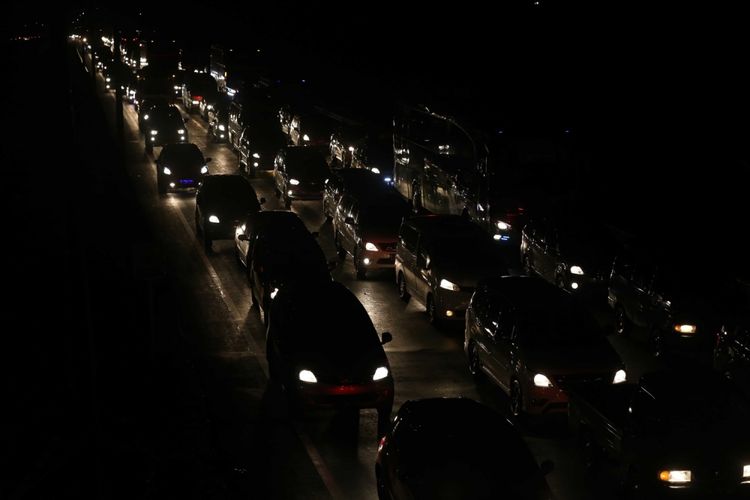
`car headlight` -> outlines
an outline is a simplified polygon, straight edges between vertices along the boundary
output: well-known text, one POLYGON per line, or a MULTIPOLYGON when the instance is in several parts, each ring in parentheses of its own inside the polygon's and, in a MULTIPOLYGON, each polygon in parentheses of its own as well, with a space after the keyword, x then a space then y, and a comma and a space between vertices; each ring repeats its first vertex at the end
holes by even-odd
POLYGON ((300 184, 299 180, 295 179, 296 178, 292 178, 289 180, 289 184, 294 185, 298 185, 300 184))
POLYGON ((366 250, 369 251, 378 251, 378 249, 376 245, 370 242, 366 242, 365 247, 366 250))
POLYGON ((387 377, 389 373, 388 369, 385 367, 378 367, 375 371, 372 378, 373 381, 377 381, 383 379, 387 377))
POLYGON ((504 231, 511 229, 511 225, 503 221, 497 221, 496 225, 499 230, 504 231))
POLYGON ((354 152, 355 148, 353 146, 349 146, 348 149, 349 152, 354 152))
POLYGON ((111 82, 111 78, 110 77, 106 77, 105 81, 108 83, 111 82))
POLYGON ((158 131, 156 130, 151 130, 150 133, 151 136, 154 136, 158 134, 158 131))
POLYGON ((392 178, 390 177, 385 177, 384 180, 386 183, 390 183, 392 180, 392 178))
POLYGON ((372 169, 371 167, 371 171, 376 174, 380 174, 381 173, 379 169, 377 167, 373 167, 372 169))
POLYGON ((173 86, 174 90, 181 90, 181 86, 175 85, 173 86))
POLYGON ((584 272, 580 266, 575 265, 570 267, 570 273, 576 275, 582 275, 585 273, 584 272))
POLYGON ((180 129, 176 132, 178 132, 178 134, 182 135, 186 132, 185 131, 184 129, 180 129))
POLYGON ((744 465, 743 468, 743 479, 747 481, 748 480, 750 480, 750 465, 744 465))
POLYGON ((219 124, 219 126, 218 127, 220 131, 224 131, 226 130, 226 126, 223 124, 219 124))
POLYGON ((612 383, 615 384, 626 382, 627 378, 627 375, 625 370, 623 369, 619 369, 614 375, 612 383))
POLYGON ((168 167, 164 167, 163 169, 163 173, 166 175, 171 175, 171 171, 168 167))
POLYGON ((201 174, 206 174, 208 173, 208 169, 207 165, 203 165, 205 166, 202 166, 201 171, 200 169, 201 174))
POLYGON ((208 219, 210 223, 216 223, 216 224, 220 223, 220 219, 216 216, 214 215, 210 215, 208 219))
POLYGON ((276 295, 277 296, 279 289, 277 288, 275 288, 271 291, 270 296, 271 300, 275 299, 276 295))
POLYGON ((257 153, 253 153, 252 156, 253 158, 258 159, 260 158, 260 154, 256 152, 257 153))
POLYGON ((146 113, 143 117, 144 120, 148 120, 149 119, 149 115, 147 114, 146 113))
POLYGON ((209 104, 206 106, 208 110, 212 110, 213 109, 213 105, 209 104))
POLYGON ((697 330, 697 326, 690 324, 677 324, 674 326, 674 330, 682 334, 695 334, 697 330))
POLYGON ((692 474, 691 470, 662 470, 659 474, 659 479, 664 482, 672 484, 686 484, 692 482, 692 474))
POLYGON ((539 373, 535 375, 534 376, 533 381, 535 386, 540 387, 552 387, 552 384, 548 377, 543 374, 539 373))
POLYGON ((459 291, 460 287, 457 285, 446 279, 441 279, 440 283, 439 284, 440 288, 453 291, 459 291))
POLYGON ((303 136, 303 141, 310 141, 309 135, 305 134, 303 136))
POLYGON ((301 370, 298 375, 299 380, 304 382, 311 383, 317 383, 317 379, 312 371, 308 370, 301 370))

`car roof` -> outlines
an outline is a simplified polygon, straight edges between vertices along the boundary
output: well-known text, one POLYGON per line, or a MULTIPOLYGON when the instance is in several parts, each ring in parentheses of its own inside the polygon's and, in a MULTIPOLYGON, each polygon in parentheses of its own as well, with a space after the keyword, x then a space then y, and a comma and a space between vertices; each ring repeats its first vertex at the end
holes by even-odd
POLYGON ((503 296, 506 302, 511 303, 517 310, 535 310, 545 309, 552 310, 571 301, 570 295, 556 287, 536 277, 522 276, 500 276, 485 280, 484 283, 490 291, 503 296))

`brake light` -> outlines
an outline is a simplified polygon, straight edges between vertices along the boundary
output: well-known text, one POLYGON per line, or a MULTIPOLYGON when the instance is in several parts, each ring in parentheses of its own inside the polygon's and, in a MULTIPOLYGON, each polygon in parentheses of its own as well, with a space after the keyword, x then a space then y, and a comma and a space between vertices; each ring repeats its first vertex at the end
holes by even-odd
POLYGON ((198 95, 194 95, 193 98, 195 100, 201 101, 203 99, 202 96, 198 95))

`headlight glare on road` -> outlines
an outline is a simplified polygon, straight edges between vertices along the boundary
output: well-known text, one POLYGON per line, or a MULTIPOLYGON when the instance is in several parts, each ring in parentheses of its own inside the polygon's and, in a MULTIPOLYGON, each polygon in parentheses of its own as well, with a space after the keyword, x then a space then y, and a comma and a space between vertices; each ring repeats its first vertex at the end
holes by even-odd
POLYGON ((534 376, 533 381, 535 386, 540 387, 552 387, 552 384, 548 377, 543 374, 539 373, 534 376))
POLYGON ((623 383, 627 381, 627 375, 625 370, 623 369, 619 369, 614 375, 612 383, 614 384, 618 384, 623 383))
POLYGON ((288 183, 295 186, 300 184, 300 181, 294 178, 291 178, 288 183))
POLYGON ((214 223, 216 224, 220 223, 220 219, 216 216, 214 215, 210 215, 208 219, 210 223, 214 223))
POLYGON ((317 383, 317 379, 312 371, 308 370, 301 370, 298 375, 300 381, 301 381, 309 383, 317 383))
POLYGON ((365 247, 366 250, 369 251, 378 251, 378 249, 376 245, 370 242, 366 242, 365 247))
POLYGON ((375 381, 381 380, 387 377, 389 373, 388 369, 385 367, 378 367, 375 371, 373 375, 372 380, 375 381))
POLYGON ((163 169, 163 173, 166 175, 171 175, 171 171, 168 167, 164 167, 163 169))
POLYGON ((585 273, 584 272, 580 266, 574 265, 570 267, 570 273, 576 275, 582 275, 585 273))
POLYGON ((203 165, 205 166, 202 166, 201 171, 200 169, 201 174, 206 174, 208 173, 208 169, 207 165, 203 165))

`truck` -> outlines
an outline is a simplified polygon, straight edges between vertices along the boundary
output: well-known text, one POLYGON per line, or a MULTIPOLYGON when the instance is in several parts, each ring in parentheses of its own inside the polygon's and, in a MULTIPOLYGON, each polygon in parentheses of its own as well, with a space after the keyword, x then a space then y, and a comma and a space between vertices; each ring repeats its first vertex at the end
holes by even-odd
POLYGON ((628 498, 723 498, 747 498, 750 493, 750 439, 746 427, 750 417, 750 401, 729 381, 713 370, 693 366, 669 371, 660 371, 644 374, 637 383, 606 386, 577 386, 569 389, 569 424, 584 447, 587 466, 594 471, 610 460, 621 480, 622 492, 628 498))

